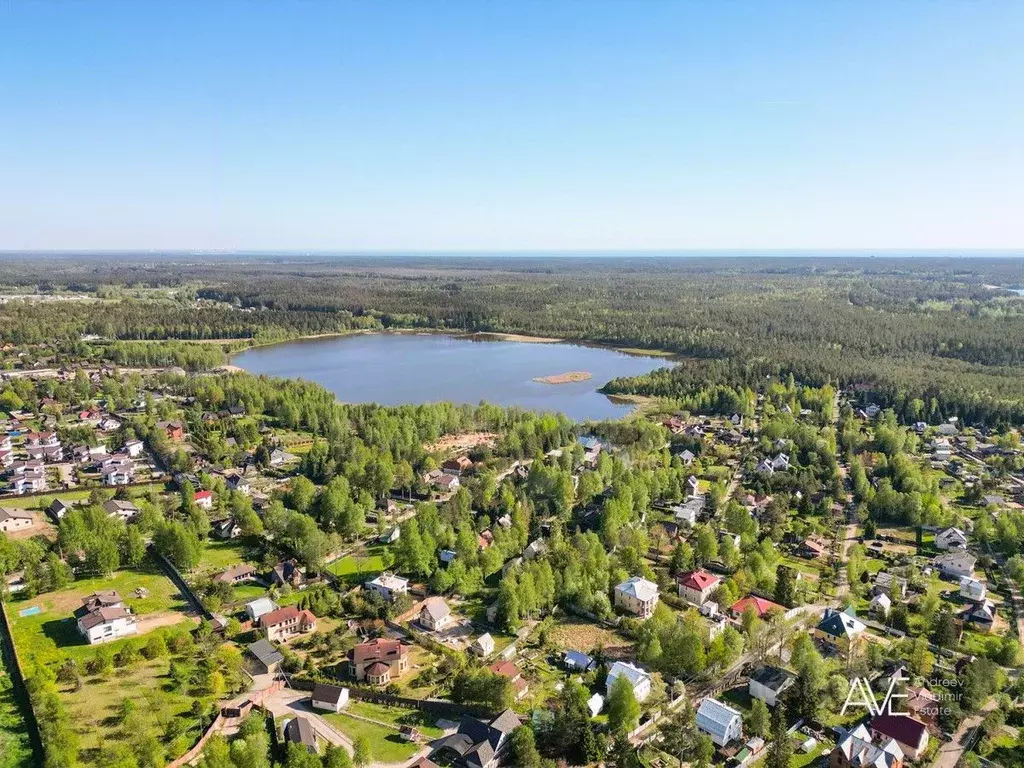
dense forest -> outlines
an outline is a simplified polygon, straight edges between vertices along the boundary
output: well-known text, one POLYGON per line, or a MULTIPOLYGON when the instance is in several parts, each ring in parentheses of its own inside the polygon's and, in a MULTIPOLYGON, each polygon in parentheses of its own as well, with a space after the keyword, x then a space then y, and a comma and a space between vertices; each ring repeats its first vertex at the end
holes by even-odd
POLYGON ((352 330, 411 327, 521 333, 669 351, 681 357, 681 364, 640 378, 612 381, 605 391, 671 397, 692 410, 725 410, 744 389, 759 389, 766 377, 791 375, 812 386, 828 384, 857 388, 864 400, 893 408, 901 419, 934 421, 956 415, 973 422, 1023 422, 1024 413, 1024 297, 997 287, 1024 283, 1024 264, 1016 259, 859 258, 551 258, 441 257, 319 258, 241 256, 209 258, 47 257, 0 260, 7 290, 13 293, 64 292, 81 300, 54 302, 10 301, 0 308, 0 340, 16 345, 50 342, 58 359, 93 336, 87 351, 121 365, 173 363, 196 369, 220 363, 232 344, 352 330), (173 349, 145 347, 156 339, 224 342, 173 349))

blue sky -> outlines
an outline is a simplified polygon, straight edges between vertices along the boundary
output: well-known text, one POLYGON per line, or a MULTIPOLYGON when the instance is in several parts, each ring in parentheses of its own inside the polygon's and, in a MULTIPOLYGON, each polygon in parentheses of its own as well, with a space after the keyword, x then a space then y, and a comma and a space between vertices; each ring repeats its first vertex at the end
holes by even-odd
POLYGON ((1024 237, 1024 3, 939 0, 892 2, 662 2, 658 0, 294 2, 90 2, 0 2, 0 248, 421 250, 426 249, 1020 248, 1024 237))

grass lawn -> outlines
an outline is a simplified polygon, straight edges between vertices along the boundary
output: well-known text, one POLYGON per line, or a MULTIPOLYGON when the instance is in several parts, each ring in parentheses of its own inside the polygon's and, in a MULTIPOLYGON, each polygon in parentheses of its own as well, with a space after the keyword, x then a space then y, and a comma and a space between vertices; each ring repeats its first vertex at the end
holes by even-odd
POLYGON ((372 547, 363 553, 352 555, 348 555, 327 565, 328 571, 350 586, 356 585, 373 578, 384 570, 384 564, 383 557, 384 547, 372 547))
POLYGON ((247 548, 242 538, 229 540, 212 539, 207 542, 196 570, 201 572, 225 570, 229 567, 246 561, 247 548))
POLYGON ((3 665, 4 660, 0 659, 0 768, 31 768, 35 763, 22 712, 14 695, 13 684, 3 665))
POLYGON ((436 665, 440 659, 434 654, 418 645, 413 645, 410 651, 410 657, 409 670, 396 681, 401 695, 411 698, 429 698, 435 696, 437 684, 434 682, 433 675, 436 665))
POLYGON ((443 735, 443 731, 434 724, 434 720, 428 715, 418 710, 401 707, 394 707, 368 702, 353 700, 345 707, 345 711, 361 716, 400 727, 404 725, 410 725, 415 727, 423 734, 432 740, 443 735))
MULTIPOLYGON (((142 571, 119 571, 109 578, 95 577, 75 581, 67 589, 9 602, 8 609, 14 640, 23 663, 27 663, 33 658, 44 663, 57 660, 65 653, 79 660, 92 654, 92 649, 78 631, 72 612, 80 606, 82 598, 96 591, 110 589, 118 591, 125 603, 140 620, 158 621, 167 625, 187 620, 187 605, 172 582, 148 560, 142 571), (42 609, 37 615, 19 616, 20 611, 34 606, 42 609), (133 594, 138 587, 149 592, 148 597, 138 598, 133 594)), ((116 641, 110 644, 115 651, 122 641, 116 641)))
MULTIPOLYGON (((92 488, 49 493, 38 496, 5 498, 2 505, 10 508, 27 509, 44 509, 53 499, 59 499, 69 504, 84 502, 88 500, 92 492, 92 488), (45 500, 47 505, 41 507, 40 503, 45 500)), ((151 487, 155 487, 162 491, 166 485, 162 483, 155 483, 148 485, 129 488, 129 492, 132 499, 147 495, 151 487)), ((105 488, 101 490, 113 490, 105 488)))
POLYGON ((322 717, 343 734, 354 740, 364 735, 372 748, 372 760, 376 762, 393 763, 401 763, 410 759, 420 749, 417 744, 404 741, 396 730, 348 716, 343 712, 322 714, 322 717))
POLYGON ((240 604, 247 603, 262 597, 267 594, 267 589, 259 584, 251 583, 245 583, 233 586, 233 598, 234 602, 240 604))
POLYGON ((820 742, 808 753, 799 752, 799 745, 803 740, 795 740, 793 745, 795 751, 789 762, 790 768, 803 768, 816 762, 826 751, 826 745, 820 742))

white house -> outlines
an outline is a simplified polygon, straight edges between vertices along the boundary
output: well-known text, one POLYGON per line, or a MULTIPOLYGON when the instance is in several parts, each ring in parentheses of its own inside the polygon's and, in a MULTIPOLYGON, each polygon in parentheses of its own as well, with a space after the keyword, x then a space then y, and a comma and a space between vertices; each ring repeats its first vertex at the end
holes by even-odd
POLYGON ((696 714, 695 724, 699 730, 707 734, 716 745, 722 747, 734 740, 741 738, 742 732, 742 716, 740 712, 727 705, 712 698, 705 698, 701 703, 696 714))
POLYGON ((773 475, 775 470, 773 465, 771 461, 767 459, 763 459, 756 467, 756 473, 762 474, 773 475))
POLYGON ((379 595, 379 596, 388 601, 393 601, 399 594, 408 594, 408 580, 390 573, 384 572, 372 580, 365 582, 364 588, 379 595))
POLYGON ((495 650, 495 642, 490 633, 486 633, 475 640, 469 648, 472 652, 482 657, 490 655, 495 650))
POLYGON ((763 700, 769 707, 774 707, 783 693, 795 682, 796 676, 785 669, 771 666, 764 666, 751 674, 748 685, 748 690, 751 697, 763 700))
POLYGON ((616 606, 645 619, 652 615, 658 600, 658 588, 656 584, 639 576, 635 576, 615 587, 614 594, 614 602, 616 606))
POLYGON ((628 662, 616 661, 608 672, 606 679, 606 694, 610 694, 615 680, 619 677, 624 677, 629 681, 633 689, 634 695, 638 702, 642 702, 651 694, 652 677, 644 670, 628 662))
POLYGON ((317 683, 314 687, 311 697, 311 703, 313 708, 339 713, 346 705, 349 699, 349 688, 321 683, 317 683))
POLYGON ((932 562, 933 566, 939 570, 943 576, 959 578, 972 575, 977 561, 975 557, 965 551, 954 551, 945 553, 934 558, 932 562))
POLYGON ((790 460, 788 455, 784 453, 780 453, 772 459, 771 463, 773 471, 787 471, 790 467, 790 460))
POLYGON ((439 597, 430 597, 423 602, 418 619, 420 624, 427 629, 431 631, 437 631, 442 629, 449 625, 452 621, 452 615, 449 607, 443 598, 439 597))
POLYGON ((943 530, 938 533, 935 538, 935 547, 940 550, 962 550, 966 548, 968 541, 966 533, 960 529, 955 527, 951 527, 943 530))
POLYGON ((137 458, 142 454, 144 446, 141 440, 129 440, 124 444, 123 449, 129 456, 131 458, 137 458))
POLYGON ((247 603, 245 610, 251 621, 256 622, 264 615, 278 609, 278 605, 269 598, 263 597, 247 603))
POLYGON ((5 508, 0 507, 0 531, 7 533, 29 529, 34 526, 35 522, 32 513, 25 510, 5 508))
POLYGON ((869 605, 869 612, 883 618, 887 617, 892 605, 892 601, 888 595, 884 592, 878 592, 872 599, 869 605))
POLYGON ((79 632, 84 636, 89 644, 94 644, 106 642, 137 633, 137 625, 130 611, 125 607, 119 594, 115 591, 95 592, 82 600, 82 606, 74 612, 79 632))
POLYGON ((987 590, 985 583, 979 580, 969 576, 965 576, 960 579, 959 588, 960 596, 966 599, 974 601, 980 601, 986 598, 987 590))

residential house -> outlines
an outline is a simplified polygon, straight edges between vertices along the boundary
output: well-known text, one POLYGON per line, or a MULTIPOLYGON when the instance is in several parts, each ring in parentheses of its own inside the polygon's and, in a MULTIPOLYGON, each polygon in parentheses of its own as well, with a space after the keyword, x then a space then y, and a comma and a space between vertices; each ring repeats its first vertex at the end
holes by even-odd
POLYGON ((521 671, 511 661, 505 660, 493 663, 487 669, 494 674, 509 678, 512 682, 513 688, 516 692, 516 700, 521 699, 528 691, 528 685, 527 681, 523 679, 521 671))
POLYGON ((184 429, 181 423, 179 422, 162 421, 157 423, 157 428, 163 431, 168 439, 176 442, 182 440, 184 436, 184 429))
POLYGON ((797 554, 802 557, 808 559, 815 559, 824 555, 827 553, 827 546, 821 540, 811 537, 807 537, 800 545, 797 550, 797 554))
POLYGON ((703 700, 697 710, 695 721, 696 728, 708 735, 714 744, 720 747, 724 747, 732 741, 740 739, 742 735, 742 716, 739 711, 713 698, 708 697, 703 700))
POLYGON ((883 619, 887 617, 892 605, 892 601, 888 594, 884 592, 880 592, 874 595, 869 605, 869 613, 883 619))
POLYGON ((198 508, 209 510, 213 508, 213 495, 212 491, 206 490, 201 490, 194 493, 194 502, 198 508))
POLYGON ((651 694, 652 678, 645 670, 628 662, 616 661, 608 671, 605 684, 606 694, 610 694, 616 679, 622 677, 628 680, 633 689, 634 695, 638 702, 644 701, 651 694))
POLYGON ((260 626, 264 631, 268 640, 272 642, 283 642, 296 635, 314 631, 316 627, 316 617, 311 611, 298 609, 294 604, 266 613, 260 617, 260 626))
POLYGON ((691 475, 687 477, 685 484, 685 490, 688 497, 693 498, 699 494, 699 479, 695 476, 691 475))
POLYGON ((906 691, 906 698, 905 702, 907 713, 912 717, 928 726, 929 731, 937 735, 941 732, 939 718, 941 711, 940 698, 925 687, 909 686, 906 691))
POLYGON ((773 475, 775 471, 771 461, 768 459, 764 459, 756 465, 755 472, 769 476, 773 475))
POLYGON ((790 466, 790 459, 788 455, 784 453, 778 453, 771 461, 772 469, 776 472, 789 470, 790 466))
POLYGON ((252 658, 249 662, 250 671, 254 674, 270 674, 275 673, 284 659, 283 654, 264 638, 248 645, 247 650, 252 658))
POLYGON ((306 718, 302 716, 296 716, 285 723, 283 731, 284 739, 286 743, 294 743, 304 747, 311 753, 318 753, 319 749, 314 728, 310 721, 306 718))
POLYGON ((119 594, 113 590, 94 593, 82 600, 82 606, 74 612, 79 632, 84 636, 89 644, 94 644, 106 642, 138 633, 137 625, 134 617, 124 604, 119 594))
POLYGON ((211 532, 214 537, 221 540, 232 540, 242 535, 242 528, 232 516, 227 518, 213 523, 211 527, 211 532))
POLYGON ((959 590, 960 596, 968 600, 975 601, 980 601, 985 599, 987 592, 987 588, 985 583, 970 576, 965 576, 960 579, 959 586, 959 590))
POLYGON ((520 726, 519 717, 509 708, 488 722, 467 715, 463 716, 457 731, 433 743, 433 749, 429 757, 431 761, 457 768, 495 768, 502 764, 510 746, 512 733, 520 726))
POLYGON ((103 503, 103 508, 109 517, 116 518, 126 522, 131 521, 142 512, 136 505, 129 501, 117 499, 111 499, 103 503))
POLYGON ((796 679, 794 674, 782 668, 771 666, 763 666, 751 674, 748 685, 749 696, 762 700, 770 707, 774 707, 783 693, 793 685, 796 679))
POLYGON ((36 523, 33 514, 26 510, 0 507, 0 532, 9 533, 26 530, 33 527, 36 523))
POLYGON ((277 604, 267 597, 261 597, 246 604, 245 611, 251 621, 257 624, 261 617, 267 614, 278 610, 277 604))
POLYGON ((588 672, 597 665, 592 657, 580 651, 570 650, 565 652, 563 660, 563 664, 568 671, 588 672))
POLYGON ((460 476, 472 468, 473 462, 465 455, 461 455, 446 461, 442 464, 442 471, 450 475, 460 476))
POLYGON ((945 577, 958 579, 963 577, 972 575, 976 566, 977 558, 965 551, 955 551, 936 556, 932 561, 932 565, 945 577))
POLYGON ((391 527, 379 536, 378 537, 378 542, 382 544, 395 544, 400 538, 401 531, 400 527, 396 525, 391 527))
POLYGON ((989 632, 993 627, 995 620, 995 605, 990 599, 985 599, 968 606, 960 615, 961 620, 976 630, 982 632, 989 632))
POLYGON ((243 563, 231 567, 214 577, 213 581, 219 583, 224 583, 233 585, 255 580, 257 576, 256 568, 252 565, 243 563))
POLYGON ((852 608, 841 611, 826 607, 822 619, 815 628, 813 635, 828 645, 843 653, 848 651, 852 642, 862 635, 867 628, 865 624, 857 619, 852 608))
POLYGON ((322 683, 316 683, 311 694, 311 704, 313 709, 317 709, 329 711, 337 713, 348 703, 349 697, 349 688, 322 683))
POLYGON ((896 741, 906 758, 913 761, 924 755, 927 750, 929 738, 928 729, 926 724, 905 714, 876 715, 870 722, 870 729, 873 741, 880 741, 886 739, 891 739, 896 741))
POLYGON ((673 505, 670 509, 677 524, 692 527, 694 526, 705 507, 706 497, 702 495, 698 495, 690 498, 681 504, 673 505))
POLYGON ((384 572, 375 578, 364 583, 364 588, 379 595, 380 597, 389 602, 394 600, 400 595, 409 593, 409 580, 387 572, 384 572))
POLYGON ((495 642, 490 633, 485 633, 476 639, 470 646, 470 651, 482 657, 486 657, 493 653, 495 648, 495 642))
POLYGON ((423 602, 418 618, 419 624, 431 631, 438 631, 450 625, 453 621, 452 612, 444 599, 440 597, 430 597, 423 602))
POLYGON ((966 549, 968 542, 968 538, 966 534, 962 529, 955 527, 949 527, 936 534, 935 541, 935 548, 944 551, 966 549))
POLYGON ((693 452, 686 448, 682 453, 678 454, 683 465, 687 467, 691 466, 696 458, 696 456, 693 452))
POLYGON ((649 618, 653 613, 658 601, 658 588, 656 584, 639 576, 634 576, 614 588, 614 605, 644 619, 649 618))
POLYGON ((677 416, 673 416, 663 420, 662 425, 668 429, 673 434, 680 434, 685 428, 685 420, 677 416))
POLYGON ((294 461, 299 457, 279 449, 274 449, 271 453, 269 459, 269 463, 271 467, 279 467, 294 461))
POLYGON ((872 590, 873 594, 877 595, 883 593, 895 600, 902 600, 906 595, 908 583, 906 579, 892 574, 886 571, 881 571, 876 575, 872 590))
POLYGON ((537 558, 547 552, 547 543, 542 539, 535 539, 524 549, 523 557, 527 560, 532 560, 537 558))
POLYGON ((289 586, 293 588, 300 588, 306 584, 305 569, 293 558, 291 559, 282 561, 275 565, 268 576, 272 584, 280 586, 289 586))
POLYGON ((250 482, 243 474, 230 474, 226 476, 226 484, 229 490, 236 491, 249 496, 252 492, 252 486, 250 482))
POLYGON ((711 595, 721 582, 720 578, 705 570, 701 569, 682 574, 677 577, 678 594, 682 599, 695 606, 699 607, 709 600, 711 595))
POLYGON ((55 523, 59 523, 72 508, 72 506, 59 499, 54 499, 46 510, 55 523))
POLYGON ((374 685, 386 685, 403 674, 409 667, 410 648, 399 641, 378 638, 355 646, 349 653, 349 672, 356 681, 366 681, 374 685))
POLYGON ((875 741, 865 725, 861 724, 854 729, 843 733, 829 756, 828 768, 902 768, 905 755, 895 739, 883 738, 875 741))
POLYGON ((734 603, 729 609, 731 614, 735 617, 740 617, 749 608, 753 608, 756 612, 758 617, 762 618, 769 613, 776 611, 784 613, 786 609, 782 606, 768 599, 755 595, 749 595, 734 603))
POLYGON ((131 458, 137 458, 143 453, 144 447, 142 441, 133 439, 126 442, 123 447, 124 452, 131 458))

